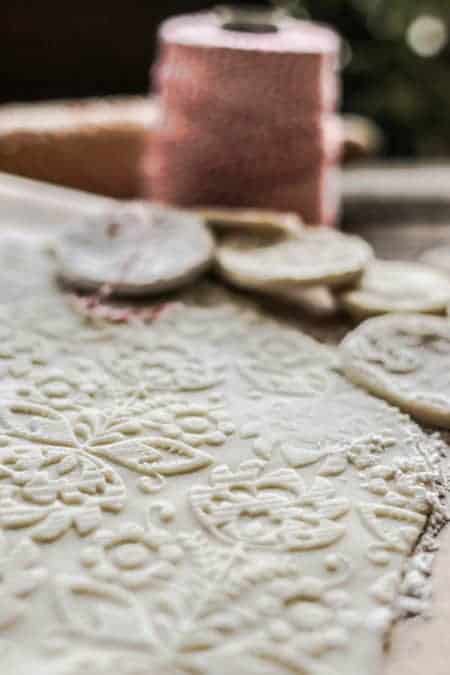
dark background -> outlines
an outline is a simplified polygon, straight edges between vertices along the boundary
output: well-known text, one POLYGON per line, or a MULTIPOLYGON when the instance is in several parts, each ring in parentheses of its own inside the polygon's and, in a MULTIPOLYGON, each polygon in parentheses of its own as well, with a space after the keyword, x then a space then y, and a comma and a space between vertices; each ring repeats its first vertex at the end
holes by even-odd
MULTIPOLYGON (((155 37, 158 23, 169 15, 202 9, 217 4, 203 0, 167 0, 163 3, 147 0, 80 0, 73 2, 62 0, 0 0, 0 101, 18 101, 124 93, 137 93, 148 91, 148 71, 155 52, 155 37)), ((381 126, 386 136, 385 153, 391 155, 450 156, 450 47, 448 38, 432 55, 422 56, 408 41, 408 31, 418 18, 430 15, 440 20, 444 31, 450 31, 450 0, 304 0, 284 2, 294 14, 332 23, 345 38, 344 58, 347 63, 344 72, 345 91, 343 105, 345 111, 370 116, 381 126)), ((421 36, 426 49, 433 49, 433 35, 421 36)))

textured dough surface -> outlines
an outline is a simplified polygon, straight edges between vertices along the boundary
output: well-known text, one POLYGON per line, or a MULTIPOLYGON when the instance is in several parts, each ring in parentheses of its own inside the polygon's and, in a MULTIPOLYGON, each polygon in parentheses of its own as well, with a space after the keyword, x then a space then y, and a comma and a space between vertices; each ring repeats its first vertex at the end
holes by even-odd
POLYGON ((419 263, 397 261, 375 260, 368 265, 362 276, 358 287, 345 293, 341 297, 342 304, 350 313, 358 319, 374 315, 395 312, 409 312, 442 313, 450 299, 450 282, 439 272, 429 267, 419 263))
POLYGON ((341 348, 344 371, 351 380, 377 395, 395 404, 424 423, 450 428, 450 322, 445 318, 420 315, 406 315, 388 315, 369 319, 344 338, 341 348))
POLYGON ((88 222, 82 227, 68 231, 57 246, 56 251, 59 264, 59 275, 68 284, 84 290, 93 290, 109 284, 117 295, 139 296, 173 289, 193 279, 205 270, 212 257, 213 243, 211 236, 201 219, 191 214, 161 207, 146 205, 142 202, 128 202, 106 211, 94 222, 88 222))
MULTIPOLYGON (((384 634, 390 627, 404 562, 427 523, 439 463, 438 444, 396 409, 353 386, 337 373, 337 353, 303 334, 254 310, 250 304, 219 301, 225 295, 199 289, 151 325, 94 325, 73 314, 58 294, 1 307, 0 394, 0 648, 3 672, 16 675, 149 675, 226 675, 232 671, 268 675, 374 675, 379 672, 384 634)), ((9 293, 2 287, 0 300, 9 293)))
POLYGON ((366 242, 358 237, 342 234, 326 228, 310 228, 302 231, 298 237, 277 240, 267 237, 243 236, 227 238, 218 249, 216 256, 220 272, 230 281, 238 285, 256 288, 272 284, 294 282, 299 285, 307 286, 325 284, 331 286, 341 285, 356 280, 372 256, 372 250, 366 242))

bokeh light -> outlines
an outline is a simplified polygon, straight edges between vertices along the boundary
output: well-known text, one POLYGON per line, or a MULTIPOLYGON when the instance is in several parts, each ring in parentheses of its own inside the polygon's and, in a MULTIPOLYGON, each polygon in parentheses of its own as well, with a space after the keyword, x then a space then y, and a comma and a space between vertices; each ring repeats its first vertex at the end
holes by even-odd
POLYGON ((447 27, 443 19, 439 17, 430 15, 420 15, 411 23, 407 31, 407 42, 412 50, 422 57, 428 58, 438 55, 446 45, 448 40, 448 32, 447 27))

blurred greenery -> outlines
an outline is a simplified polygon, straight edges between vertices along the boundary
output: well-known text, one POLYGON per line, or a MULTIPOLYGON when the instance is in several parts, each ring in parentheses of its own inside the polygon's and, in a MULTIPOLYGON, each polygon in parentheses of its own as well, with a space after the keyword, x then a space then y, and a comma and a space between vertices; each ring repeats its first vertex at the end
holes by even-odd
POLYGON ((343 104, 344 111, 371 117, 380 125, 386 137, 385 152, 391 155, 418 155, 435 156, 450 155, 450 0, 275 0, 275 4, 285 6, 294 16, 307 17, 333 25, 344 37, 343 58, 344 93, 343 104))

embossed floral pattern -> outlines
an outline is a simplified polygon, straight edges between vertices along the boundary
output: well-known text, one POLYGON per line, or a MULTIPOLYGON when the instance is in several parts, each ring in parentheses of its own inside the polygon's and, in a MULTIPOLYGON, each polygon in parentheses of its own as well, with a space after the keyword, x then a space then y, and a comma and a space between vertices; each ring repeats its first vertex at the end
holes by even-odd
POLYGON ((96 533, 94 540, 82 553, 82 562, 94 578, 107 582, 116 582, 128 588, 135 589, 152 584, 156 585, 163 579, 170 579, 176 572, 176 567, 181 561, 184 554, 183 549, 166 531, 152 527, 147 530, 134 523, 124 523, 117 532, 103 530, 96 533))
POLYGON ((256 653, 295 672, 318 673, 324 672, 314 660, 330 651, 341 650, 345 652, 351 642, 352 633, 361 621, 361 617, 352 607, 350 595, 340 587, 350 572, 349 562, 331 555, 326 558, 331 578, 326 580, 307 576, 300 578, 296 584, 286 584, 277 594, 277 601, 280 605, 279 613, 269 622, 265 631, 265 639, 254 647, 256 653))
POLYGON ((24 527, 43 522, 32 534, 33 538, 45 541, 56 539, 74 524, 80 534, 89 534, 101 524, 101 511, 118 512, 123 508, 126 497, 126 490, 120 475, 109 467, 108 463, 121 466, 142 476, 171 475, 198 470, 213 461, 208 455, 177 440, 158 436, 138 435, 141 428, 138 423, 129 423, 120 410, 114 415, 84 412, 71 419, 48 407, 18 402, 4 406, 0 413, 5 432, 0 450, 3 461, 0 471, 0 525, 11 528, 24 527))
POLYGON ((286 330, 275 337, 270 331, 262 329, 258 338, 247 349, 239 362, 239 370, 244 379, 258 390, 275 394, 291 396, 308 399, 321 395, 326 392, 332 381, 329 370, 326 366, 334 362, 330 351, 325 348, 317 350, 317 345, 308 337, 286 330))
POLYGON ((212 473, 210 487, 193 487, 190 497, 192 507, 197 518, 215 537, 226 542, 239 542, 245 546, 290 551, 299 551, 327 547, 345 535, 345 528, 336 522, 348 512, 350 505, 346 498, 337 497, 333 485, 326 479, 319 477, 314 480, 311 486, 307 487, 295 471, 286 468, 264 474, 264 465, 256 460, 241 464, 240 470, 233 474, 226 466, 217 467, 212 473))
POLYGON ((230 672, 275 675, 373 675, 378 667, 375 657, 392 619, 392 606, 402 578, 403 564, 434 511, 440 464, 435 439, 426 437, 403 414, 348 384, 337 372, 336 352, 236 301, 226 306, 177 307, 153 323, 113 326, 83 320, 57 301, 25 304, 20 312, 0 308, 0 538, 7 538, 0 555, 1 634, 18 646, 19 665, 32 663, 37 675, 150 675, 226 675, 230 672))
POLYGON ((224 444, 229 436, 234 433, 235 427, 226 408, 219 397, 212 395, 206 403, 190 403, 182 398, 170 395, 154 397, 147 405, 147 410, 143 423, 146 429, 156 431, 168 437, 177 438, 194 447, 199 447, 203 445, 214 446, 219 446, 224 444))
POLYGON ((258 658, 313 675, 326 673, 315 660, 330 652, 348 649, 351 629, 362 619, 351 607, 350 595, 342 589, 351 574, 351 566, 347 560, 333 554, 326 557, 324 578, 302 575, 292 562, 271 557, 246 557, 234 551, 216 551, 199 532, 177 532, 152 526, 148 530, 129 527, 117 533, 97 534, 102 550, 94 546, 83 553, 82 562, 89 576, 58 577, 56 581, 56 598, 63 621, 58 630, 59 640, 72 636, 81 645, 87 640, 95 643, 99 651, 95 660, 79 660, 77 667, 84 664, 89 672, 101 675, 107 665, 122 665, 122 656, 105 656, 101 649, 103 643, 114 645, 115 649, 126 648, 130 656, 123 663, 121 674, 139 675, 145 658, 147 671, 162 673, 210 673, 209 659, 220 659, 221 650, 236 641, 232 658, 238 658, 242 668, 253 668, 258 658), (120 550, 132 541, 152 550, 153 573, 148 576, 145 584, 129 584, 122 572, 145 558, 141 550, 120 550), (106 560, 118 556, 120 562, 111 563, 98 575, 106 560), (135 593, 149 583, 152 594, 135 593), (114 605, 118 608, 114 613, 105 611, 114 605), (83 595, 88 602, 79 605, 83 595), (169 559, 171 572, 165 569, 169 559), (164 573, 158 574, 158 563, 164 573), (133 625, 132 633, 125 628, 133 625))
POLYGON ((157 343, 148 345, 136 342, 130 345, 123 344, 119 349, 106 346, 101 355, 102 362, 106 370, 125 384, 134 384, 139 381, 146 392, 194 391, 207 390, 219 384, 223 379, 223 367, 219 365, 208 366, 202 359, 177 344, 157 343))

